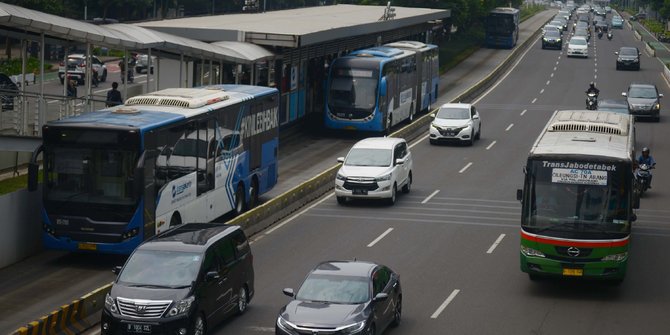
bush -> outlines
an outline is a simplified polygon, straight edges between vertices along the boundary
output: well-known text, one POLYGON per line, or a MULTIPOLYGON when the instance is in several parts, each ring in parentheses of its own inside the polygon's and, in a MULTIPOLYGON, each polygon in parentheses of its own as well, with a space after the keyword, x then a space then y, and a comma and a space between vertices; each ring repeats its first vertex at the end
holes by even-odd
MULTIPOLYGON (((0 72, 9 75, 16 75, 21 74, 22 65, 22 61, 19 57, 14 59, 6 60, 0 60, 0 72)), ((26 64, 26 73, 39 73, 39 59, 30 56, 26 64)), ((52 64, 44 63, 44 70, 47 71, 51 69, 52 64)))

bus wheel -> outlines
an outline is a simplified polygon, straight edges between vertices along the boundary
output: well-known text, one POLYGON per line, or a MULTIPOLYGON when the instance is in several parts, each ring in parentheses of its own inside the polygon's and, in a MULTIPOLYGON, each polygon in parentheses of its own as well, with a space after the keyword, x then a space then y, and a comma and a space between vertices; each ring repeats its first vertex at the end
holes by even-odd
POLYGON ((243 213, 245 209, 245 198, 244 189, 242 185, 240 184, 237 189, 235 196, 235 212, 238 216, 239 215, 243 213))
POLYGON ((172 216, 170 222, 170 228, 176 226, 181 225, 182 221, 179 213, 177 212, 175 212, 172 216))
POLYGON ((385 135, 389 136, 391 134, 392 120, 392 115, 389 115, 387 119, 386 126, 386 127, 384 131, 385 135))
POLYGON ((252 181, 251 186, 249 190, 250 197, 248 207, 249 209, 254 208, 258 205, 258 181, 254 178, 252 181))

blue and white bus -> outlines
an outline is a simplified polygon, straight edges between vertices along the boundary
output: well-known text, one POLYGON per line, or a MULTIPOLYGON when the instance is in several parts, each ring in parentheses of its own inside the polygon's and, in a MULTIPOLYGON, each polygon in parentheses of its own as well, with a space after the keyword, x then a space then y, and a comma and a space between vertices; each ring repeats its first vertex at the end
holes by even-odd
POLYGON ((380 132, 387 132, 395 125, 405 120, 412 120, 417 111, 427 108, 437 97, 437 67, 438 59, 436 46, 427 45, 419 46, 404 42, 401 48, 386 46, 376 47, 354 51, 348 55, 336 59, 331 63, 327 87, 325 114, 325 124, 327 128, 380 132), (430 81, 421 79, 425 77, 431 78, 430 81), (424 67, 424 62, 430 63, 424 67), (424 84, 426 89, 422 90, 424 84))
POLYGON ((439 51, 437 45, 423 43, 416 41, 401 41, 386 44, 385 46, 401 49, 414 51, 417 65, 418 77, 417 95, 419 103, 416 104, 416 112, 426 112, 430 110, 432 105, 436 102, 438 94, 439 78, 439 51))
POLYGON ((44 246, 50 249, 122 254, 128 254, 144 240, 169 228, 186 222, 209 222, 231 211, 240 213, 257 205, 259 196, 273 188, 277 181, 278 119, 278 90, 270 88, 240 85, 217 85, 198 88, 183 88, 167 89, 128 99, 123 105, 47 123, 43 128, 43 145, 34 152, 29 171, 29 189, 36 190, 38 172, 37 157, 43 152, 43 207, 41 211, 44 246))
POLYGON ((508 7, 499 7, 490 11, 486 18, 485 29, 485 37, 486 45, 490 48, 513 48, 516 44, 518 40, 519 30, 519 19, 520 13, 519 9, 508 7))

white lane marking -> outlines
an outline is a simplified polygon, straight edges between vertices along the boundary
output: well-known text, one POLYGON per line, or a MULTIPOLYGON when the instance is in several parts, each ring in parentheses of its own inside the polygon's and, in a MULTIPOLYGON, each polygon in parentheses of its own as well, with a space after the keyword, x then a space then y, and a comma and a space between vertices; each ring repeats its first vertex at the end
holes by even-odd
MULTIPOLYGON (((558 60, 562 59, 561 58, 560 54, 558 57, 558 60)), ((557 63, 558 65, 558 62, 557 63)))
POLYGON ((305 209, 298 213, 292 216, 285 221, 272 228, 263 234, 267 235, 271 234, 271 233, 280 228, 294 219, 299 216, 330 198, 334 195, 334 191, 324 198, 305 209))
POLYGON ((557 61, 556 64, 557 66, 559 63, 559 61, 557 61))
POLYGON ((432 315, 431 317, 432 319, 436 319, 441 313, 456 296, 460 291, 459 289, 456 289, 452 291, 452 292, 447 298, 432 315))
POLYGON ((557 67, 553 67, 555 68, 552 70, 556 71, 557 69, 557 67))
POLYGON ((248 330, 259 332, 275 332, 275 328, 273 327, 265 327, 255 326, 251 326, 246 328, 250 329, 248 330))
POLYGON ((534 98, 532 102, 530 103, 534 104, 537 100, 537 98, 534 98))
POLYGON ((436 190, 432 193, 425 199, 420 203, 424 204, 431 200, 436 194, 437 194, 441 191, 440 190, 436 190))
POLYGON ((505 130, 506 132, 510 130, 514 125, 512 122, 505 130))
POLYGON ((554 77, 554 73, 551 73, 550 77, 553 78, 554 77))
POLYGON ((543 94, 545 90, 544 87, 542 90, 541 88, 540 94, 543 94))
POLYGON ((595 66, 597 67, 597 62, 595 62, 594 65, 595 66))
POLYGON ((594 80, 597 79, 597 75, 598 74, 594 75, 594 80))
POLYGON ((498 142, 494 140, 494 141, 489 144, 486 148, 486 150, 488 150, 492 148, 492 147, 498 142))
POLYGON ((372 247, 392 231, 395 229, 393 228, 388 228, 388 229, 374 240, 367 245, 367 247, 372 247))
POLYGON ((593 72, 598 72, 597 68, 593 70, 595 71, 593 72))
MULTIPOLYGON (((546 85, 549 85, 550 84, 550 80, 549 79, 546 83, 546 85)), ((553 77, 553 74, 552 75, 553 77)))
POLYGON ((523 116, 527 111, 525 108, 520 114, 520 116, 523 116))
POLYGON ((470 166, 474 163, 470 162, 460 170, 459 173, 462 173, 470 167, 470 166))
POLYGON ((487 254, 491 254, 500 243, 505 236, 507 235, 505 234, 501 234, 491 246, 487 251, 487 254))
POLYGON ((409 145, 409 148, 412 148, 430 136, 430 134, 428 134, 420 138, 413 143, 409 145))

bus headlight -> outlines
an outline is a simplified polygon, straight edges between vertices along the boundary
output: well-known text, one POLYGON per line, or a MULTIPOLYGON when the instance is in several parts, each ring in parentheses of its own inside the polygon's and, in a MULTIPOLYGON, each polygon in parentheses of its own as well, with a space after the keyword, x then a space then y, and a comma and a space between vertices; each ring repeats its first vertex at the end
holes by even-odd
POLYGON ((534 257, 538 257, 545 258, 545 254, 540 251, 521 245, 521 251, 525 256, 534 257))
POLYGON ((616 254, 608 255, 602 258, 602 261, 610 261, 621 262, 626 260, 627 258, 627 252, 623 252, 625 253, 620 253, 616 254))

